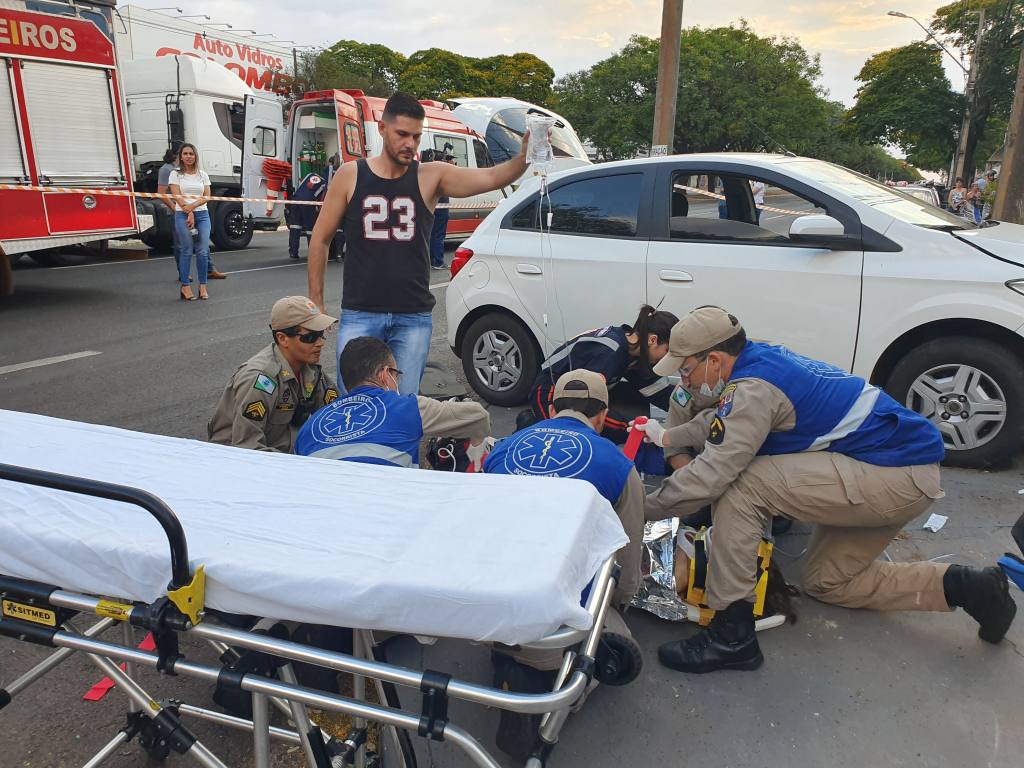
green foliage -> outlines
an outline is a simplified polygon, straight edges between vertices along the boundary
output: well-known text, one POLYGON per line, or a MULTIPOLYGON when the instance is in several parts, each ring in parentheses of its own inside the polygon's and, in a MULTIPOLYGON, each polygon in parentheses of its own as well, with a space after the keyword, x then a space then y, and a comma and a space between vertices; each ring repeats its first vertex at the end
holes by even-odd
POLYGON ((975 97, 968 143, 968 168, 981 167, 991 150, 985 153, 984 148, 1001 145, 1006 121, 1009 116, 1012 104, 1017 68, 1024 39, 1024 0, 963 0, 938 8, 932 21, 932 26, 947 42, 973 56, 978 26, 978 10, 985 10, 984 34, 978 56, 978 67, 975 97), (1002 119, 1002 123, 990 120, 993 116, 1002 119))
POLYGON ((856 79, 863 84, 857 91, 855 105, 847 112, 846 123, 855 135, 864 142, 882 141, 898 146, 906 152, 908 161, 919 167, 934 170, 948 168, 955 142, 954 133, 963 109, 962 100, 951 88, 941 63, 942 50, 924 43, 913 43, 906 46, 881 52, 867 60, 856 79))
POLYGON ((387 96, 396 90, 400 75, 406 66, 406 57, 380 44, 370 44, 349 40, 341 40, 330 48, 321 52, 315 59, 314 74, 316 88, 359 88, 370 95, 387 96))
MULTIPOLYGON (((759 37, 744 24, 738 26, 684 29, 681 41, 680 76, 674 144, 674 152, 721 151, 780 151, 784 148, 800 154, 812 146, 827 124, 827 107, 816 81, 820 75, 820 63, 791 38, 759 37)), ((649 148, 657 78, 659 40, 634 35, 621 51, 585 70, 565 76, 556 83, 557 107, 596 147, 601 158, 627 157, 649 148)))
POLYGON ((509 96, 544 105, 550 98, 554 72, 548 64, 533 54, 523 52, 478 59, 437 48, 417 51, 407 58, 381 44, 370 44, 349 40, 342 40, 304 63, 305 76, 299 78, 314 88, 358 88, 373 96, 388 96, 396 90, 408 91, 419 98, 443 100, 457 96, 509 96))

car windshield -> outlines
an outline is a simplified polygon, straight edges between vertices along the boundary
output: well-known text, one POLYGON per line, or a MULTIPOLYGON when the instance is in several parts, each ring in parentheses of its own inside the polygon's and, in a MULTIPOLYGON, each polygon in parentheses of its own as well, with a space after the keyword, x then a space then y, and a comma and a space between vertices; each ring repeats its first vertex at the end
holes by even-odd
MULTIPOLYGON (((489 123, 485 138, 492 157, 495 162, 503 162, 516 156, 520 151, 528 114, 532 111, 539 115, 545 115, 549 113, 525 107, 517 107, 503 110, 494 114, 489 123)), ((575 158, 585 161, 589 161, 586 152, 575 133, 562 121, 558 119, 550 134, 554 158, 575 158)))
POLYGON ((799 173, 810 180, 835 188, 850 197, 879 210, 903 222, 931 229, 973 229, 977 226, 960 217, 943 210, 895 187, 890 187, 842 167, 818 161, 799 163, 799 173))

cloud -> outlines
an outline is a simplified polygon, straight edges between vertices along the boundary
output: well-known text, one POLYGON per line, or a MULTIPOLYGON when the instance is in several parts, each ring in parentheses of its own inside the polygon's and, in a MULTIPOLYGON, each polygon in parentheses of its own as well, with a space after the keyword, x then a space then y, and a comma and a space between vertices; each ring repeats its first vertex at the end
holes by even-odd
MULTIPOLYGON (((381 43, 406 54, 423 48, 440 47, 476 57, 529 50, 547 61, 559 75, 585 68, 623 46, 634 33, 655 37, 660 34, 662 3, 657 0, 560 0, 556 3, 527 0, 517 3, 451 0, 440 6, 425 5, 419 0, 377 0, 359 3, 334 0, 306 0, 297 14, 293 5, 274 0, 221 0, 212 14, 208 1, 180 0, 185 13, 211 13, 216 21, 229 21, 237 28, 251 28, 300 43, 327 46, 342 38, 381 43)), ((866 58, 882 50, 925 38, 923 32, 912 20, 888 17, 887 10, 897 9, 927 24, 935 10, 945 3, 932 0, 845 0, 828 4, 817 0, 792 0, 775 6, 760 0, 735 0, 729 3, 691 2, 684 4, 684 26, 724 26, 745 19, 757 34, 794 36, 808 51, 822 55, 823 84, 835 98, 851 103, 857 84, 853 79, 866 58)), ((950 62, 952 74, 959 73, 950 62)))

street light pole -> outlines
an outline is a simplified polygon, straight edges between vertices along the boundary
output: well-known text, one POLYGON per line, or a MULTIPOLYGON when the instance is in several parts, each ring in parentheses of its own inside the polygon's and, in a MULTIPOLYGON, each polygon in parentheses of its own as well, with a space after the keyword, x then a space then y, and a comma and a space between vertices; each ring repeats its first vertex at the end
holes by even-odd
POLYGON ((979 16, 978 29, 965 92, 967 102, 960 134, 958 146, 955 157, 955 177, 961 177, 968 186, 972 180, 967 178, 969 170, 973 172, 973 168, 967 168, 969 158, 968 149, 970 139, 972 118, 976 101, 976 89, 979 59, 984 32, 985 8, 978 10, 979 16))
POLYGON ((652 156, 666 155, 672 152, 677 102, 683 0, 663 0, 663 7, 659 62, 651 153, 652 156))

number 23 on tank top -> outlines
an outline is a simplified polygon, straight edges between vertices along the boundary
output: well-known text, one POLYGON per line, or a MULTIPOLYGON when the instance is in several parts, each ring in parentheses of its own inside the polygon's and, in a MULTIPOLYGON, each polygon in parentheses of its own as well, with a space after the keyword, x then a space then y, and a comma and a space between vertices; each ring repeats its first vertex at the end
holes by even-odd
POLYGON ((415 203, 410 197, 402 196, 392 200, 380 195, 367 195, 363 201, 363 214, 364 237, 368 240, 382 240, 411 241, 415 235, 415 203), (392 212, 398 213, 398 220, 395 226, 388 226, 392 212))

